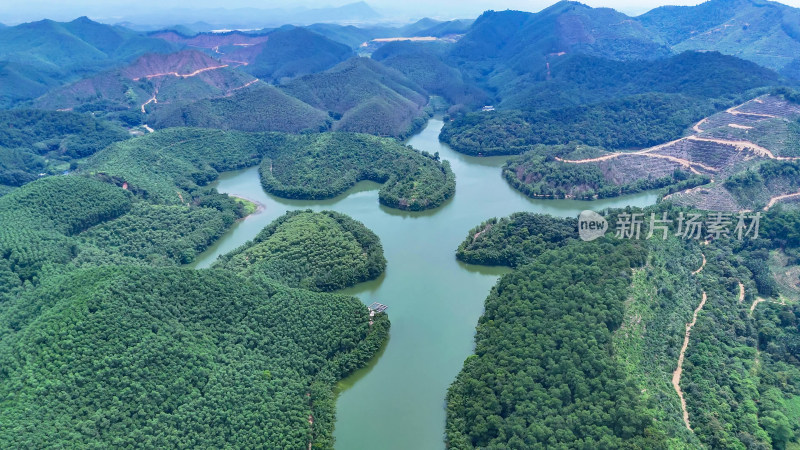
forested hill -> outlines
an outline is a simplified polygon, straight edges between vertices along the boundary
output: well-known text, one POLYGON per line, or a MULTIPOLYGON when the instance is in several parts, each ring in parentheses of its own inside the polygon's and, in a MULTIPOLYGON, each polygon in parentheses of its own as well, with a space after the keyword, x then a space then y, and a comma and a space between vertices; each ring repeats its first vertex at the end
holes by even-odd
POLYGON ((56 443, 68 446, 121 446, 171 447, 189 444, 200 447, 249 446, 280 448, 332 447, 334 382, 364 364, 385 340, 388 324, 384 315, 371 325, 366 307, 355 298, 257 285, 226 271, 109 267, 74 272, 45 279, 40 287, 21 294, 0 311, 0 392, 4 399, 0 445, 6 448, 41 447, 56 443), (38 426, 27 426, 32 419, 38 426))
POLYGON ((303 28, 288 27, 276 30, 270 33, 267 41, 253 46, 241 48, 240 53, 233 51, 222 57, 223 61, 238 61, 243 60, 248 63, 243 69, 257 78, 270 82, 279 83, 300 76, 324 71, 353 56, 352 50, 345 45, 329 39, 319 34, 303 28))
POLYGON ((653 59, 669 55, 669 49, 658 43, 656 35, 625 15, 608 8, 592 8, 577 2, 561 1, 535 14, 517 11, 487 11, 476 20, 465 35, 454 47, 453 54, 467 65, 481 60, 493 62, 502 67, 524 73, 531 67, 543 66, 547 55, 560 52, 585 54, 613 59, 653 59))
POLYGON ((261 277, 279 281, 290 286, 313 290, 332 291, 352 286, 358 283, 376 278, 384 271, 386 264, 379 238, 361 223, 335 211, 314 212, 308 210, 289 212, 266 227, 251 241, 239 248, 221 257, 214 267, 223 268, 253 278, 261 277))
POLYGON ((87 157, 113 143, 131 137, 124 129, 86 114, 19 109, 0 112, 0 193, 4 193, 11 187, 17 187, 34 180, 43 174, 50 175, 59 174, 66 170, 74 169, 77 160, 87 157))
MULTIPOLYGON (((294 289, 254 273, 178 268, 208 247, 244 213, 240 203, 211 189, 197 187, 186 204, 156 205, 140 191, 114 185, 108 176, 52 176, 29 183, 0 198, 0 218, 5 226, 0 234, 0 396, 4 399, 0 414, 0 447, 93 446, 169 447, 190 444, 201 447, 258 446, 269 448, 332 448, 336 382, 364 365, 378 351, 388 335, 389 319, 383 314, 373 317, 357 298, 294 289)), ((362 252, 369 252, 363 274, 341 280, 319 277, 316 281, 352 283, 362 275, 375 276, 383 270, 383 254, 374 234, 343 215, 324 216, 342 227, 332 240, 306 242, 318 252, 336 256, 341 238, 362 246, 344 257, 362 260, 362 252)), ((275 267, 287 267, 292 254, 261 247, 275 267)), ((328 223, 314 235, 287 229, 299 240, 319 237, 328 223)))
POLYGON ((12 26, 0 29, 0 79, 6 80, 0 85, 0 107, 8 107, 18 102, 38 97, 52 88, 133 60, 138 56, 147 53, 163 53, 175 51, 176 45, 158 39, 150 38, 124 28, 101 24, 82 17, 70 22, 62 23, 46 20, 12 26))
POLYGON ((390 136, 404 136, 417 129, 427 117, 423 108, 427 103, 427 94, 423 89, 394 69, 387 68, 369 58, 355 58, 342 63, 323 73, 301 77, 281 86, 282 90, 321 110, 329 112, 336 121, 333 126, 334 130, 359 132, 390 136))
POLYGON ((800 10, 778 2, 762 0, 711 0, 695 6, 662 6, 636 18, 647 29, 661 37, 676 52, 687 50, 709 51, 714 50, 740 57, 795 78, 800 75, 800 10))
MULTIPOLYGON (((612 234, 593 242, 578 241, 575 219, 560 220, 525 212, 487 222, 470 231, 458 252, 459 259, 470 262, 512 265, 515 271, 502 277, 486 300, 486 308, 477 328, 475 354, 467 358, 447 397, 447 443, 454 448, 606 447, 611 448, 794 448, 800 438, 800 358, 798 353, 800 310, 797 305, 797 288, 783 283, 784 259, 796 265, 797 245, 780 237, 797 218, 797 211, 771 210, 765 220, 765 239, 742 241, 726 237, 702 245, 676 236, 671 226, 668 238, 619 239, 612 234)), ((676 214, 687 211, 664 204, 641 211, 636 209, 605 211, 610 223, 630 213, 676 214)))
POLYGON ((379 202, 392 208, 418 210, 436 208, 455 193, 455 178, 447 162, 441 162, 433 155, 419 152, 392 139, 352 133, 332 133, 295 135, 279 133, 250 133, 188 128, 172 128, 112 145, 91 157, 81 168, 81 173, 105 179, 122 186, 153 202, 167 204, 185 204, 204 192, 204 186, 216 179, 220 172, 254 166, 261 163, 262 182, 269 193, 288 198, 333 198, 362 179, 384 183, 379 193, 379 202))
POLYGON ((185 50, 169 54, 148 54, 140 57, 130 65, 94 76, 51 91, 36 100, 34 106, 46 109, 96 111, 132 110, 136 112, 150 111, 173 103, 186 102, 208 98, 223 97, 247 88, 257 82, 254 78, 244 73, 232 69, 230 65, 195 50, 185 50))
POLYGON ((667 59, 651 62, 616 62, 585 57, 565 57, 564 61, 551 66, 549 79, 520 80, 506 88, 508 95, 499 105, 508 107, 502 111, 469 113, 445 125, 440 138, 459 151, 473 155, 514 154, 534 144, 566 144, 572 141, 614 149, 650 146, 679 138, 687 128, 704 117, 753 97, 748 91, 758 88, 779 85, 785 81, 773 72, 746 61, 712 52, 702 53, 687 52, 667 59))

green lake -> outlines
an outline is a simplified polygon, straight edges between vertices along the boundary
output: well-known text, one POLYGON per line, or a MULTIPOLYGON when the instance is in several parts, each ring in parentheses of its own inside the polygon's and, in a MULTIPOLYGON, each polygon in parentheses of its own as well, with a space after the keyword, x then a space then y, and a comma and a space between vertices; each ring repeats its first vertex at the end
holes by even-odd
POLYGON ((431 118, 425 129, 407 141, 412 147, 440 155, 451 163, 457 182, 455 197, 434 211, 406 212, 379 206, 376 183, 362 182, 340 196, 330 200, 301 201, 281 199, 267 194, 261 188, 257 167, 223 174, 216 185, 219 191, 251 199, 264 205, 264 209, 239 222, 211 248, 198 258, 194 266, 200 268, 209 267, 219 255, 230 251, 251 239, 266 225, 290 209, 336 210, 361 221, 380 237, 388 263, 385 275, 341 292, 359 297, 366 304, 376 301, 387 305, 392 325, 389 342, 371 364, 340 383, 335 436, 337 449, 444 449, 445 393, 474 347, 473 339, 476 324, 483 310, 483 302, 500 275, 509 269, 465 265, 455 260, 455 250, 469 230, 488 218, 505 216, 518 211, 546 213, 558 216, 576 216, 583 210, 630 205, 645 206, 656 202, 657 194, 650 192, 612 199, 591 202, 568 200, 533 200, 511 189, 502 178, 500 169, 506 157, 477 158, 456 153, 437 139, 444 122, 431 118))

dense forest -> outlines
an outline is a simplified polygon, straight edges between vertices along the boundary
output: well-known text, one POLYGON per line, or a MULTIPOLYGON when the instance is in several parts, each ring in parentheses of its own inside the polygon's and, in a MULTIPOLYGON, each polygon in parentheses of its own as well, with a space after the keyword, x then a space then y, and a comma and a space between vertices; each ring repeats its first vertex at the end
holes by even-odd
POLYGON ((260 131, 298 132, 305 131, 324 131, 330 128, 330 118, 325 112, 318 110, 270 85, 258 84, 252 88, 235 92, 230 96, 191 102, 177 102, 161 107, 148 116, 147 122, 157 129, 172 127, 198 127, 255 132, 260 131))
POLYGON ((697 101, 680 94, 643 94, 596 104, 551 110, 539 110, 528 112, 507 110, 466 114, 447 124, 439 138, 460 152, 472 155, 485 156, 518 154, 531 149, 538 144, 556 145, 574 142, 613 149, 651 146, 679 138, 686 128, 715 110, 707 103, 697 101))
POLYGON ((655 61, 617 61, 589 56, 567 56, 548 62, 547 70, 541 69, 510 79, 508 73, 496 74, 485 83, 498 83, 499 110, 492 112, 476 112, 458 116, 442 130, 441 139, 458 151, 472 155, 520 154, 538 144, 566 144, 573 141, 613 149, 651 146, 681 137, 684 130, 710 113, 730 107, 748 91, 780 85, 782 81, 775 73, 751 63, 714 52, 704 53, 687 52, 655 61))
POLYGON ((107 179, 119 185, 126 183, 130 190, 153 202, 171 204, 188 204, 201 188, 217 178, 220 172, 253 166, 261 162, 262 183, 268 192, 287 198, 328 198, 336 196, 361 180, 370 180, 385 184, 380 191, 381 204, 400 209, 420 210, 437 207, 454 194, 455 178, 447 162, 440 162, 434 156, 421 153, 394 140, 361 134, 335 133, 296 135, 277 133, 247 133, 200 129, 172 128, 110 146, 89 159, 82 168, 83 173, 107 179))
POLYGON ((416 120, 427 113, 422 109, 428 102, 427 93, 420 87, 397 71, 386 67, 369 58, 355 58, 344 62, 322 73, 307 75, 293 80, 281 86, 282 90, 299 99, 323 111, 327 111, 336 121, 333 126, 334 130, 366 133, 384 136, 406 137, 420 127, 424 121, 416 120))
MULTIPOLYGON (((796 305, 786 301, 794 295, 780 287, 770 267, 773 259, 784 254, 796 259, 797 242, 787 230, 797 221, 797 211, 778 208, 769 211, 760 239, 722 237, 704 245, 676 237, 635 240, 613 238, 613 228, 607 237, 591 243, 576 240, 574 219, 563 220, 526 213, 491 220, 472 230, 456 252, 462 261, 515 266, 513 273, 504 276, 486 300, 486 311, 478 326, 475 355, 469 357, 448 394, 447 442, 455 448, 515 448, 595 446, 646 448, 794 448, 800 436, 800 360, 798 356, 800 332, 796 305), (689 411, 686 425, 681 418, 681 405, 671 380, 685 335, 683 377, 677 376, 689 411), (697 319, 690 336, 683 327, 691 321, 693 309, 697 319)), ((646 216, 689 212, 666 203, 640 211, 646 216)), ((605 212, 610 223, 639 209, 628 209, 605 212)), ((678 230, 671 224, 669 235, 678 230)))
POLYGON ((478 325, 475 355, 468 358, 448 394, 447 442, 454 448, 509 448, 520 449, 542 447, 620 448, 625 447, 654 448, 663 445, 663 438, 651 432, 653 422, 632 377, 628 376, 611 351, 613 333, 622 323, 624 301, 632 267, 639 267, 645 262, 646 252, 633 245, 592 244, 548 251, 500 280, 486 301, 486 310, 478 325))
POLYGON ((359 181, 369 180, 384 184, 379 192, 379 201, 386 206, 407 210, 420 210, 436 208, 455 193, 455 177, 447 161, 439 161, 437 156, 419 152, 393 140, 360 134, 334 133, 317 135, 285 136, 283 140, 275 141, 276 149, 268 148, 260 167, 262 184, 266 191, 281 197, 303 199, 317 199, 330 198, 342 193, 359 181))
POLYGON ((379 238, 361 223, 342 214, 331 211, 317 213, 307 210, 289 212, 266 227, 251 241, 236 250, 222 256, 215 266, 249 277, 273 279, 289 286, 313 290, 330 291, 352 286, 360 282, 376 278, 384 271, 386 264, 379 238))
MULTIPOLYGON (((0 448, 43 447, 55 442, 69 446, 252 446, 280 448, 332 447, 335 383, 370 360, 387 338, 389 323, 384 314, 371 318, 366 307, 355 298, 291 288, 294 280, 239 270, 240 274, 221 268, 199 271, 175 266, 191 261, 245 213, 242 203, 208 188, 196 188, 189 203, 162 205, 101 179, 73 175, 48 177, 25 185, 0 198, 0 217, 5 225, 0 236, 0 395, 4 400, 0 418, 0 448)), ((359 223, 337 213, 300 213, 288 217, 311 217, 311 235, 302 233, 302 222, 281 231, 280 239, 291 234, 317 250, 307 256, 332 255, 328 266, 321 266, 314 283, 295 283, 317 289, 331 289, 380 274, 385 264, 378 238, 359 223), (340 256, 342 242, 357 246, 340 256), (349 258, 358 259, 362 266, 341 265, 349 258), (335 272, 343 267, 357 269, 352 273, 335 272), (331 231, 330 240, 315 240, 331 231)), ((273 248, 266 245, 256 248, 279 270, 291 266, 297 246, 273 248)))
POLYGON ((5 448, 42 447, 57 443, 68 446, 203 447, 247 446, 278 448, 305 448, 311 443, 329 449, 333 424, 332 384, 367 361, 386 337, 388 322, 383 315, 370 327, 367 309, 358 299, 253 283, 224 270, 153 269, 118 266, 85 270, 49 277, 36 289, 28 289, 0 311, 0 394, 4 399, 0 445, 5 448))
POLYGON ((560 247, 577 235, 577 220, 556 218, 548 215, 524 213, 520 212, 507 217, 490 219, 470 231, 468 238, 459 245, 455 256, 460 260, 467 263, 493 266, 501 265, 516 267, 524 264, 545 251, 560 247))
POLYGON ((74 168, 77 160, 93 154, 114 142, 124 140, 130 137, 128 133, 120 127, 95 118, 90 115, 70 112, 54 112, 35 110, 20 109, 0 112, 0 185, 17 187, 36 179, 42 174, 50 175, 74 168))

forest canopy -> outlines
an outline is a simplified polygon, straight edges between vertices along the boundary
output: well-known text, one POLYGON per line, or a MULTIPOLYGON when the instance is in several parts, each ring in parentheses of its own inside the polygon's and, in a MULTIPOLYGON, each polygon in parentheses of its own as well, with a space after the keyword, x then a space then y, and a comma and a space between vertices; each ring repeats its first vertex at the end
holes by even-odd
POLYGON ((289 286, 313 290, 330 291, 352 286, 358 283, 376 278, 384 271, 386 264, 379 238, 361 223, 345 215, 331 211, 317 213, 307 210, 289 212, 266 227, 251 241, 239 248, 221 257, 214 267, 227 269, 247 277, 264 277, 278 281, 289 286))

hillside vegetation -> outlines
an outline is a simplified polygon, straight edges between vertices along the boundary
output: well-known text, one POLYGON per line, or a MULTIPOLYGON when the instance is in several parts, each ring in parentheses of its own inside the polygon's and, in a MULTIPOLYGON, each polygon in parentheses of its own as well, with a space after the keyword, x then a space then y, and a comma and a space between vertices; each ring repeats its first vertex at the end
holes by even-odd
POLYGON ((27 23, 11 27, 0 28, 0 77, 4 82, 0 84, 0 107, 8 107, 36 98, 53 88, 108 69, 118 64, 128 62, 143 54, 150 53, 167 53, 177 49, 174 45, 157 39, 153 39, 122 27, 101 24, 82 17, 70 22, 56 22, 49 20, 27 23))
POLYGON ((20 295, 0 313, 0 390, 5 400, 0 416, 5 425, 0 433, 2 447, 48 446, 54 443, 72 446, 178 446, 186 444, 215 447, 232 445, 306 449, 310 442, 329 449, 332 445, 333 383, 367 361, 385 339, 388 323, 384 316, 370 327, 367 309, 357 299, 283 288, 259 286, 226 271, 113 267, 74 272, 46 279, 39 288, 20 295), (36 427, 27 426, 34 419, 36 427))
POLYGON ((368 180, 384 184, 379 191, 379 201, 384 205, 395 208, 409 210, 422 210, 438 207, 455 193, 455 177, 447 161, 440 162, 434 155, 418 152, 393 140, 360 134, 340 133, 327 133, 318 135, 286 136, 268 151, 260 166, 261 182, 266 191, 282 197, 301 199, 316 199, 331 198, 342 193, 359 181, 368 180))
MULTIPOLYGON (((486 310, 477 328, 475 354, 468 358, 448 394, 447 443, 456 448, 498 447, 519 449, 540 446, 594 446, 658 448, 748 448, 793 448, 800 434, 796 404, 800 385, 800 363, 796 344, 800 338, 797 306, 769 300, 779 294, 767 264, 770 251, 782 246, 793 252, 794 244, 788 245, 771 226, 766 239, 740 241, 726 236, 703 246, 674 236, 675 226, 670 224, 668 239, 629 240, 613 238, 613 227, 605 238, 589 243, 573 240, 575 219, 560 220, 520 212, 509 218, 491 220, 472 230, 459 248, 458 257, 464 261, 512 265, 516 270, 502 278, 486 300, 486 310), (680 354, 684 370, 675 370, 680 354), (679 392, 687 402, 682 407, 679 392), (768 301, 754 301, 761 295, 768 301)), ((611 224, 624 213, 667 214, 671 217, 688 210, 662 205, 642 210, 633 209, 605 212, 611 224)), ((770 220, 786 225, 794 214, 770 210, 770 220)))
POLYGON ((229 270, 248 277, 264 277, 278 281, 289 286, 313 290, 331 291, 351 286, 363 281, 374 279, 382 273, 386 264, 379 238, 362 224, 344 215, 331 211, 315 213, 309 210, 290 212, 277 219, 264 229, 252 240, 238 249, 223 256, 215 267, 229 270))
MULTIPOLYGON (((243 213, 241 203, 206 188, 195 189, 190 205, 154 205, 138 191, 127 190, 101 180, 79 176, 53 176, 27 184, 0 199, 0 219, 5 225, 0 233, 0 395, 4 400, 1 414, 0 447, 87 446, 218 446, 232 445, 280 448, 332 447, 336 382, 367 363, 387 338, 389 323, 385 315, 372 316, 356 298, 298 290, 254 273, 252 279, 223 269, 201 270, 173 267, 190 261, 221 235, 243 213)), ((364 262, 360 268, 373 277, 385 264, 377 237, 351 219, 331 212, 320 225, 340 227, 333 240, 315 241, 325 230, 306 236, 296 228, 288 233, 310 239, 318 254, 336 255, 342 242, 356 242, 365 245, 346 255, 364 262)), ((275 267, 290 267, 277 259, 297 256, 291 253, 272 256, 275 267)), ((342 282, 322 274, 316 281, 342 282)))
MULTIPOLYGON (((344 61, 353 56, 352 50, 347 46, 329 39, 305 28, 286 27, 271 32, 265 42, 240 50, 248 55, 256 55, 245 60, 249 63, 243 69, 254 76, 265 81, 280 82, 301 76, 321 72, 330 68, 344 61)), ((222 59, 241 60, 238 53, 234 50, 222 59)))
POLYGON ((425 43, 403 42, 388 42, 371 55, 372 59, 379 61, 384 65, 400 72, 431 94, 441 96, 451 105, 458 107, 476 108, 488 103, 488 96, 473 83, 468 82, 460 71, 446 62, 448 47, 439 43, 425 43))
POLYGON ((387 68, 376 62, 366 58, 355 58, 342 63, 323 73, 301 77, 281 86, 282 90, 323 111, 327 111, 336 121, 333 125, 332 130, 368 133, 379 135, 404 137, 419 128, 427 117, 423 108, 427 103, 427 95, 424 90, 397 71, 387 68))
POLYGON ((72 109, 103 112, 120 110, 147 111, 176 102, 189 102, 207 98, 223 97, 251 85, 255 80, 248 75, 232 69, 228 65, 195 50, 185 50, 169 54, 146 54, 125 67, 99 74, 51 91, 34 102, 35 106, 46 109, 72 109))
POLYGON ((71 164, 77 160, 88 156, 115 142, 127 139, 129 135, 124 129, 86 114, 18 109, 20 110, 0 111, 0 186, 20 186, 38 178, 40 174, 55 174, 71 168, 71 164))
POLYGON ((177 102, 157 109, 146 119, 156 129, 185 126, 244 131, 276 131, 289 132, 324 131, 330 128, 330 117, 325 113, 271 86, 257 82, 252 88, 240 90, 227 97, 201 100, 196 102, 177 102))
POLYGON ((777 75, 748 62, 717 54, 686 53, 658 62, 611 62, 582 58, 572 58, 552 68, 552 78, 548 80, 528 80, 509 86, 513 92, 502 98, 501 110, 489 113, 479 112, 467 114, 447 123, 440 138, 458 151, 473 155, 518 154, 537 144, 565 144, 575 142, 614 149, 650 146, 680 138, 684 130, 704 117, 733 104, 747 90, 779 84, 777 75))
POLYGON ((454 194, 455 178, 447 162, 439 162, 434 156, 420 153, 393 140, 360 134, 334 133, 295 135, 276 133, 249 133, 187 128, 172 128, 110 146, 87 161, 81 172, 112 181, 121 186, 127 182, 127 188, 152 202, 170 204, 185 204, 204 191, 202 187, 216 179, 220 172, 249 167, 261 163, 262 184, 268 192, 287 198, 331 198, 343 192, 360 180, 371 180, 384 184, 379 193, 380 203, 393 208, 419 210, 437 207, 454 194))
POLYGON ((713 0, 694 6, 665 6, 654 9, 638 17, 638 21, 646 28, 662 37, 674 51, 694 50, 703 51, 718 51, 752 61, 762 66, 796 78, 800 75, 800 63, 797 56, 800 49, 800 11, 785 4, 758 0, 713 0))

